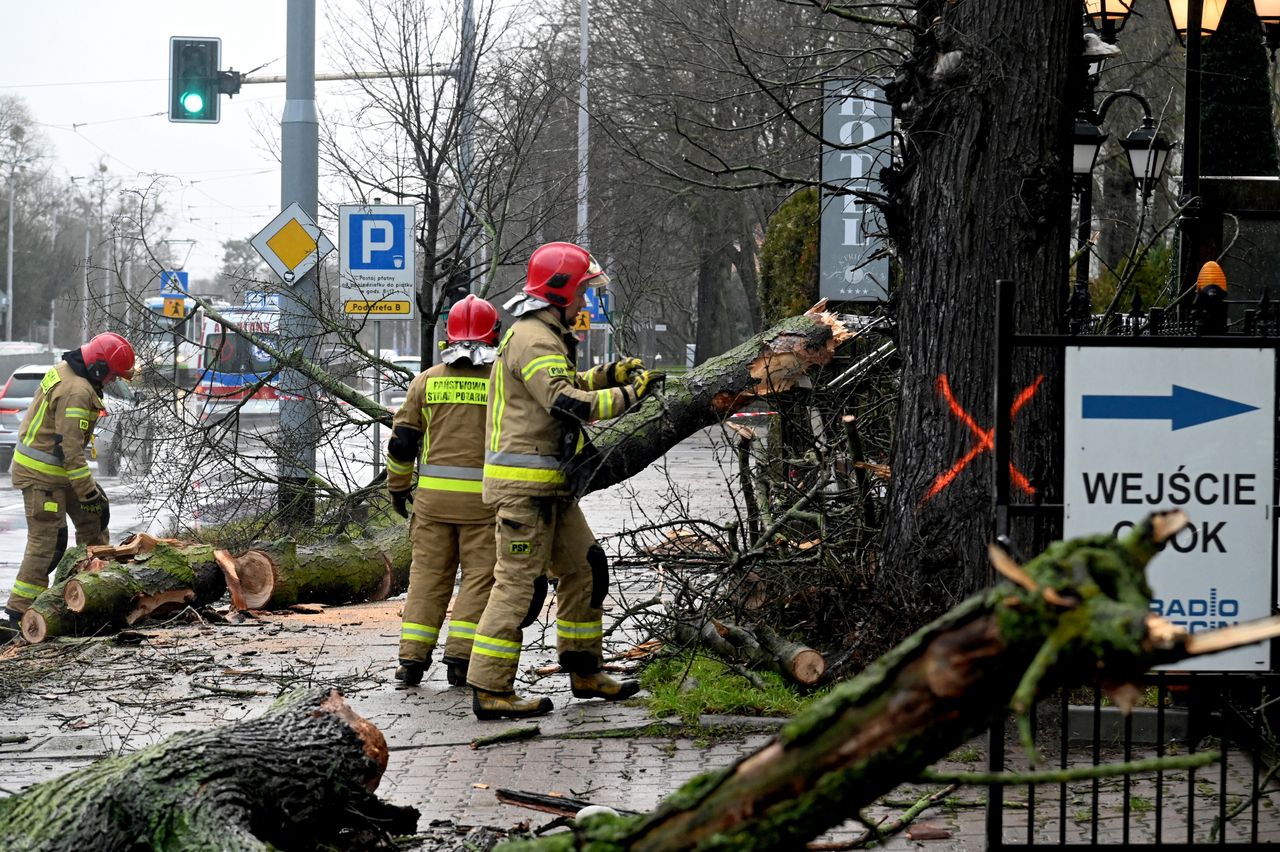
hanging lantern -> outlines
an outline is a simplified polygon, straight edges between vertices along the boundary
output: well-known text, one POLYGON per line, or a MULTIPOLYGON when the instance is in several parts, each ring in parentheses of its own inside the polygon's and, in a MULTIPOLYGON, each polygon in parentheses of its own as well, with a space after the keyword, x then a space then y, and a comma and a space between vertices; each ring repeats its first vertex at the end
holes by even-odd
MULTIPOLYGON (((1202 37, 1211 35, 1218 27, 1228 0, 1202 0, 1200 33, 1202 37)), ((1184 43, 1188 29, 1189 5, 1194 0, 1166 0, 1170 15, 1179 39, 1184 43)))
POLYGON ((1101 34, 1104 40, 1110 43, 1114 41, 1115 34, 1121 30, 1131 14, 1131 10, 1134 0, 1084 0, 1086 14, 1095 30, 1101 34))
POLYGON ((1120 143, 1127 155, 1133 177, 1145 203, 1152 190, 1162 175, 1173 144, 1157 132, 1154 118, 1144 118, 1142 125, 1129 133, 1120 143))

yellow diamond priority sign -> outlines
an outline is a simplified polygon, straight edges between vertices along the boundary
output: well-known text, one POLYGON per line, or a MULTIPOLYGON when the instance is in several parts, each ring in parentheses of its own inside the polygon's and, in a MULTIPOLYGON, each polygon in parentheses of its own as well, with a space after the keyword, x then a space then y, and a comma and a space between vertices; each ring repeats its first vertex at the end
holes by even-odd
POLYGON ((253 246, 267 263, 286 284, 293 284, 310 270, 335 247, 309 216, 297 203, 293 203, 278 215, 250 241, 253 246))

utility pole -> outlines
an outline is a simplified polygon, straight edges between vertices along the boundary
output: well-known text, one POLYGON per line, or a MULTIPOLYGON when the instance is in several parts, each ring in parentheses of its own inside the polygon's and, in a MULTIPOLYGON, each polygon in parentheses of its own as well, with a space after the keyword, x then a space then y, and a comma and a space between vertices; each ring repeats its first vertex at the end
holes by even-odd
POLYGON ((9 133, 13 146, 12 158, 10 163, 7 238, 6 304, 5 315, 5 339, 12 342, 12 320, 14 309, 13 276, 14 256, 14 218, 18 157, 24 135, 23 127, 15 124, 10 129, 9 133))
MULTIPOLYGON (((318 126, 315 93, 315 0, 287 0, 286 101, 281 122, 282 146, 281 209, 295 202, 315 221, 318 209, 318 126)), ((280 427, 281 451, 278 473, 278 505, 282 519, 289 526, 305 525, 315 517, 315 493, 312 479, 319 433, 313 388, 301 373, 288 369, 281 377, 280 427)), ((318 302, 318 263, 284 292, 281 305, 281 349, 288 353, 300 349, 304 358, 310 358, 316 350, 317 323, 312 313, 318 302)))

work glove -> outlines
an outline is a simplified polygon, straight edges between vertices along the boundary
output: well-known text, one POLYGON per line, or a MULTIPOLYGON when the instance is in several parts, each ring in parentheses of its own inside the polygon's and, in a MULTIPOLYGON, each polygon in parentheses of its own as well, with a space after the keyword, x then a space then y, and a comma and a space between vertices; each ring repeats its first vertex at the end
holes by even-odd
POLYGON ((643 361, 638 358, 631 357, 609 363, 608 375, 614 386, 621 386, 631 383, 634 374, 643 369, 643 361))
POLYGON ((630 383, 636 395, 636 399, 640 400, 656 389, 657 385, 665 381, 665 373, 657 370, 642 370, 632 375, 630 383))
POLYGON ((413 497, 412 488, 402 490, 392 490, 389 492, 394 510, 402 517, 408 517, 408 512, 407 503, 413 503, 413 497))
POLYGON ((100 488, 95 487, 94 491, 80 500, 80 508, 83 513, 95 515, 99 518, 99 524, 102 529, 108 528, 110 518, 109 503, 105 494, 100 488))

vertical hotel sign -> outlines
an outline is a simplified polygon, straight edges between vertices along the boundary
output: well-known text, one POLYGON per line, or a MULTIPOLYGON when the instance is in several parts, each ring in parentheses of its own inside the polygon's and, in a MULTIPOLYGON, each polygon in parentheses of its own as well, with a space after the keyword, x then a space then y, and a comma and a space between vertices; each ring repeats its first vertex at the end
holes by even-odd
POLYGON ((892 165, 892 114, 881 87, 866 81, 828 80, 825 89, 821 170, 820 267, 819 296, 838 301, 882 301, 888 298, 889 262, 887 256, 876 255, 882 244, 878 236, 886 230, 879 210, 856 195, 841 193, 840 189, 880 192, 879 170, 892 165))

